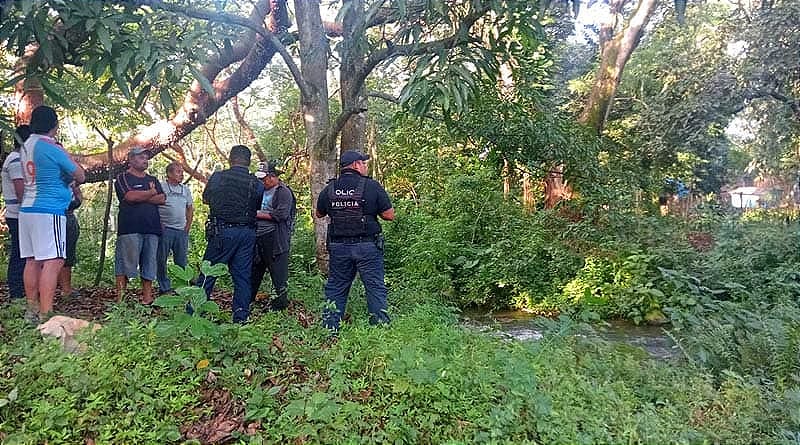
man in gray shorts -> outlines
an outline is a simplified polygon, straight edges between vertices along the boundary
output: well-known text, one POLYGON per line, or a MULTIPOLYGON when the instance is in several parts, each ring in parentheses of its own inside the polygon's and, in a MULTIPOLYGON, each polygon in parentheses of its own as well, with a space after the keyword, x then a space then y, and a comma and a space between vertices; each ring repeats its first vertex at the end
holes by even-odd
POLYGON ((145 173, 149 160, 149 152, 142 147, 133 147, 128 154, 128 169, 118 175, 114 183, 116 194, 119 200, 118 231, 115 254, 115 269, 117 293, 117 300, 121 301, 129 279, 140 276, 142 284, 142 294, 141 303, 148 305, 154 301, 152 283, 156 276, 156 266, 158 242, 162 231, 158 208, 165 203, 166 198, 158 179, 145 173))

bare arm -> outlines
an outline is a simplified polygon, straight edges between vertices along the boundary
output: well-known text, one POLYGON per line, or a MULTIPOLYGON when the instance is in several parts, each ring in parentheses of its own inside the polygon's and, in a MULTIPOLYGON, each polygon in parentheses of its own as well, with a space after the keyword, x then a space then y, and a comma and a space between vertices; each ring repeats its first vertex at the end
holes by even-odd
POLYGON ((194 209, 193 206, 187 206, 186 209, 186 225, 184 229, 187 234, 190 230, 192 225, 193 219, 193 213, 194 209))
POLYGON ((389 208, 379 214, 380 218, 384 220, 390 221, 394 220, 395 216, 395 212, 393 208, 389 208))
POLYGON ((151 189, 140 191, 133 191, 133 190, 126 192, 124 196, 124 200, 133 203, 144 202, 148 202, 148 200, 156 195, 156 191, 151 188, 151 189))
POLYGON ((24 179, 15 179, 14 178, 13 183, 15 194, 20 203, 23 198, 24 188, 24 179))
MULTIPOLYGON (((151 181, 149 189, 140 191, 130 190, 124 193, 124 200, 133 203, 146 202, 157 203, 155 202, 151 202, 151 200, 159 195, 159 191, 155 187, 154 183, 151 181)), ((165 200, 165 196, 161 192, 162 199, 165 200)))
POLYGON ((164 205, 166 202, 166 195, 163 193, 157 193, 157 194, 146 200, 146 202, 157 205, 164 205))
POLYGON ((74 181, 78 184, 80 184, 84 183, 86 179, 84 170, 81 166, 76 163, 75 162, 76 167, 75 171, 73 173, 73 177, 74 181))

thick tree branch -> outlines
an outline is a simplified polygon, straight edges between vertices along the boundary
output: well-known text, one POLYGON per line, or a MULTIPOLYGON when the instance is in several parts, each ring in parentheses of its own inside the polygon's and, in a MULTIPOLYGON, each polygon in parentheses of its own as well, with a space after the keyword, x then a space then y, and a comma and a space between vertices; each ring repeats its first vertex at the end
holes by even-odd
POLYGON ((366 108, 354 108, 352 109, 344 110, 335 120, 333 125, 330 128, 326 137, 328 145, 331 150, 335 149, 335 142, 337 136, 351 116, 368 111, 366 108))
MULTIPOLYGON (((290 24, 285 22, 281 19, 272 21, 272 25, 278 29, 269 30, 264 27, 263 23, 265 18, 273 10, 278 11, 285 10, 285 0, 260 1, 254 8, 250 18, 246 18, 232 14, 221 12, 198 9, 164 2, 160 0, 132 0, 127 2, 122 2, 142 6, 147 6, 183 15, 192 18, 213 22, 219 22, 243 27, 260 36, 272 45, 282 57, 300 90, 301 94, 307 94, 308 89, 293 58, 288 52, 276 33, 289 28, 290 24)), ((276 14, 276 16, 284 17, 284 14, 276 14)), ((289 21, 287 14, 285 20, 289 21)))
MULTIPOLYGON (((141 146, 156 154, 170 147, 204 122, 226 102, 247 87, 255 80, 277 51, 271 43, 258 33, 252 41, 240 41, 231 53, 236 54, 222 54, 202 67, 201 71, 210 79, 215 79, 224 67, 229 66, 246 50, 246 54, 237 68, 227 78, 213 82, 214 95, 209 95, 202 87, 198 81, 193 82, 181 108, 172 119, 154 123, 114 148, 113 158, 115 162, 121 162, 129 149, 133 146, 141 146)), ((80 157, 79 162, 86 168, 89 179, 95 181, 104 179, 103 173, 108 167, 106 157, 99 154, 80 157)), ((268 0, 261 0, 254 10, 262 14, 268 9, 264 6, 268 0)), ((259 20, 263 21, 265 17, 261 14, 259 20)))
POLYGON ((259 143, 251 126, 247 122, 244 117, 239 106, 238 100, 238 96, 234 96, 230 102, 235 118, 247 137, 249 146, 255 151, 257 156, 261 162, 267 161, 267 157, 259 143))
POLYGON ((469 42, 473 39, 468 32, 476 22, 488 12, 488 6, 484 5, 480 9, 476 10, 462 18, 459 22, 459 25, 452 35, 438 40, 422 43, 402 45, 389 45, 385 48, 379 51, 373 52, 367 59, 362 68, 358 71, 354 80, 354 84, 359 87, 363 85, 366 79, 376 66, 383 62, 399 56, 413 56, 431 53, 444 49, 450 49, 469 42))
POLYGON ((400 99, 390 94, 376 91, 371 91, 366 94, 370 97, 373 97, 385 100, 386 101, 396 104, 400 104, 400 99))

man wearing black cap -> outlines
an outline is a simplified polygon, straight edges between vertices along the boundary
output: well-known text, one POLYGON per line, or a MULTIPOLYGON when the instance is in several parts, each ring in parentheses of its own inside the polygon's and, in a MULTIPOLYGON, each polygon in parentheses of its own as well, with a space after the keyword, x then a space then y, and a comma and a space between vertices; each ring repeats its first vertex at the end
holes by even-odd
POLYGON ((387 193, 379 183, 366 176, 368 156, 352 150, 343 152, 340 158, 341 176, 325 187, 319 195, 316 208, 316 217, 330 216, 330 224, 328 228, 329 274, 325 289, 325 295, 328 302, 335 305, 336 310, 326 309, 323 315, 323 324, 333 332, 337 332, 346 307, 348 293, 357 271, 365 287, 370 324, 389 323, 387 308, 387 292, 384 279, 383 236, 377 217, 389 221, 394 220, 394 211, 387 193))
POLYGON ((165 204, 166 197, 158 179, 146 173, 149 164, 150 152, 142 147, 133 147, 127 154, 128 169, 118 175, 114 183, 115 191, 119 201, 119 208, 117 230, 118 234, 115 249, 115 268, 117 301, 121 301, 127 289, 129 279, 139 277, 142 285, 141 303, 148 305, 154 301, 152 284, 157 272, 157 249, 162 230, 158 206, 165 204))
MULTIPOLYGON (((249 317, 251 298, 251 273, 256 234, 255 230, 256 214, 261 205, 264 188, 263 184, 249 172, 251 152, 246 146, 237 145, 232 147, 229 155, 230 169, 212 174, 203 193, 203 201, 209 205, 210 210, 209 219, 206 224, 207 248, 203 258, 213 264, 222 263, 227 264, 234 286, 234 292, 232 306, 234 323, 245 323, 249 317)), ((199 281, 205 289, 207 296, 211 296, 216 277, 205 277, 201 275, 199 281)))
POLYGON ((291 189, 277 177, 283 172, 276 169, 274 162, 262 162, 255 173, 255 177, 262 180, 265 190, 262 195, 261 206, 257 213, 256 230, 256 244, 254 253, 251 283, 251 302, 255 298, 266 270, 269 270, 275 297, 269 304, 269 310, 284 310, 288 305, 288 272, 290 243, 296 215, 296 200, 291 189))

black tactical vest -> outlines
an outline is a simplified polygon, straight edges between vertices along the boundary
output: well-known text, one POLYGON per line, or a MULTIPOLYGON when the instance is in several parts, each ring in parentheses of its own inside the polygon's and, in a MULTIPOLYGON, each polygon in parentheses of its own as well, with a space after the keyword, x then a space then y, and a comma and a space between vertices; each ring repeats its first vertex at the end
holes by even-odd
POLYGON ((331 219, 331 227, 330 236, 335 238, 367 236, 366 219, 364 212, 364 190, 366 182, 366 178, 362 177, 359 181, 358 186, 354 189, 346 187, 344 181, 337 180, 329 187, 328 192, 330 203, 330 208, 329 215, 331 219))
POLYGON ((256 209, 253 204, 258 182, 256 178, 244 169, 231 169, 217 173, 220 177, 219 185, 209 196, 210 215, 219 219, 221 223, 232 224, 254 224, 256 219, 256 209))

